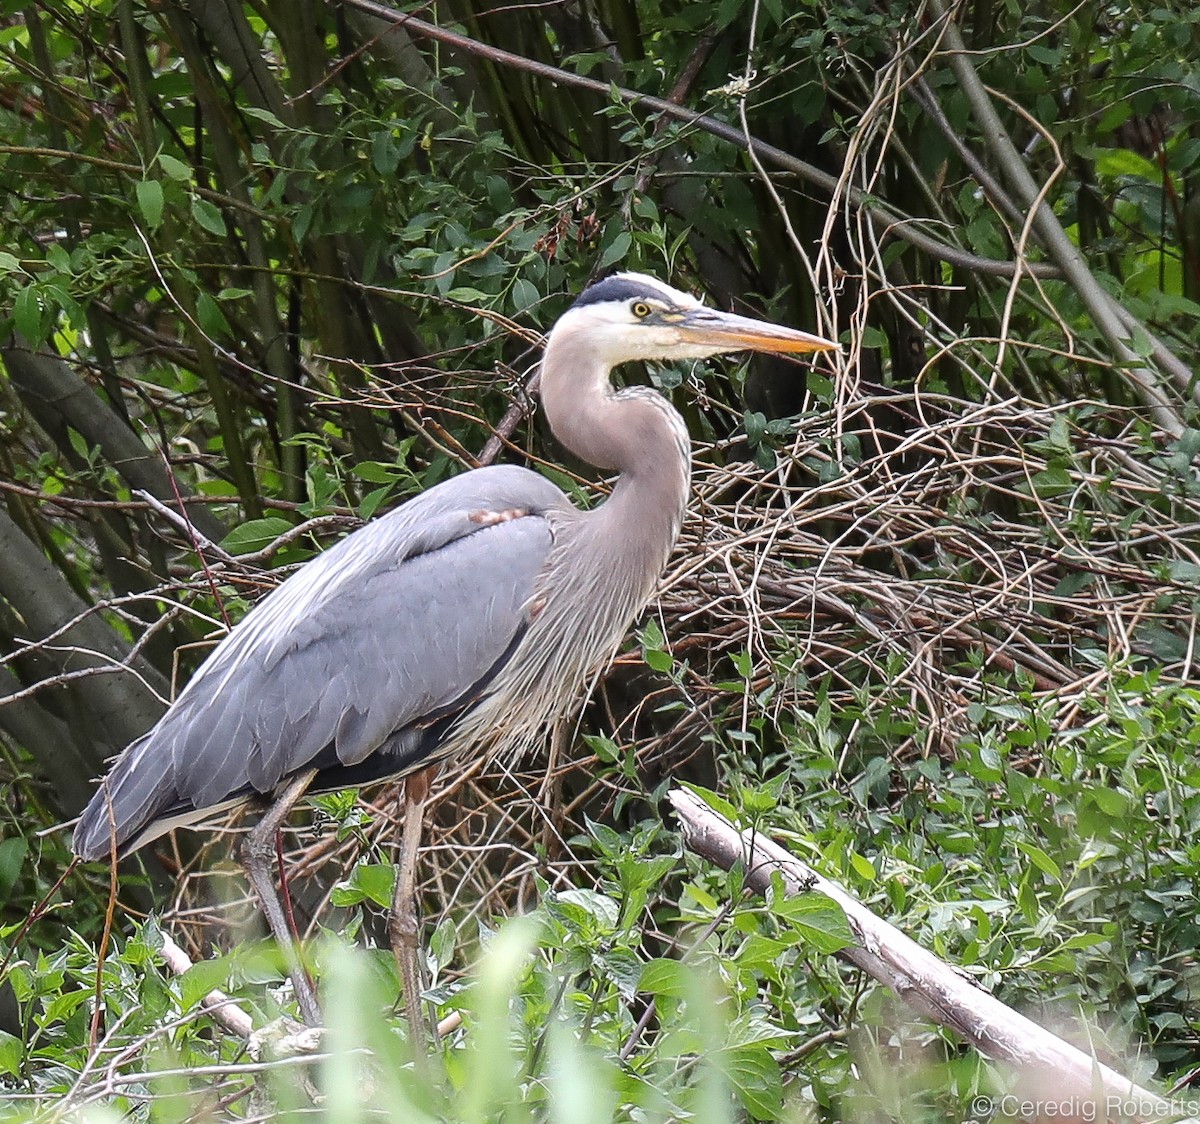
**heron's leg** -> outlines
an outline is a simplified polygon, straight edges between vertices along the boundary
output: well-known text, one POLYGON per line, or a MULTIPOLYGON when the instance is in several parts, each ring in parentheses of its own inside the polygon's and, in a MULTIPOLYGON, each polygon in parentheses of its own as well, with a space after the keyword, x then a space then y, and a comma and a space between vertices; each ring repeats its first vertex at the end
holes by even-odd
POLYGON ((406 1014, 415 1056, 420 1057, 426 1050, 428 1033, 421 1002, 422 985, 418 957, 419 923, 416 898, 416 869, 423 824, 425 802, 434 770, 430 769, 410 775, 405 781, 405 808, 403 829, 389 929, 390 940, 401 976, 406 1014))
POLYGON ((291 810, 303 796, 317 773, 314 769, 296 776, 276 799, 263 817, 249 833, 242 847, 242 860, 253 888, 259 900, 273 935, 286 960, 303 1019, 310 1026, 321 1026, 321 1013, 309 978, 299 956, 273 876, 272 868, 275 857, 274 841, 276 833, 291 810))

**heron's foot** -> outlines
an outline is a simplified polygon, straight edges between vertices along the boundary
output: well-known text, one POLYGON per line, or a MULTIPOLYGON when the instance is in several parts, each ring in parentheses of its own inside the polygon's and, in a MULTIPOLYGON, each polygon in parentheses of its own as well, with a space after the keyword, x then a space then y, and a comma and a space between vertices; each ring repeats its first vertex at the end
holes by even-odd
POLYGON ((254 1061, 276 1060, 318 1053, 323 1049, 327 1028, 307 1026, 284 1015, 253 1032, 247 1042, 247 1052, 254 1061))
MULTIPOLYGON (((277 1019, 252 1033, 247 1042, 247 1053, 256 1062, 268 1062, 319 1054, 324 1049, 326 1032, 322 1027, 305 1026, 286 1016, 277 1019)), ((257 1114, 266 1119, 278 1115, 278 1107, 274 1102, 273 1091, 269 1082, 256 1083, 252 1098, 252 1104, 257 1114)), ((321 1096, 307 1065, 291 1069, 293 1079, 312 1104, 320 1104, 321 1096)))

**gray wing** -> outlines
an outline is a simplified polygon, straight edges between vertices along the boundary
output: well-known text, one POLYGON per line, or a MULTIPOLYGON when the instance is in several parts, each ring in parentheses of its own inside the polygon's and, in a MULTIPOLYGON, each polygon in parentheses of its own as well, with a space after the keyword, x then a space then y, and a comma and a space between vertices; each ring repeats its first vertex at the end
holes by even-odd
POLYGON ((549 513, 565 509, 565 496, 542 476, 513 466, 498 466, 469 472, 438 485, 349 536, 301 568, 248 614, 214 651, 157 725, 124 752, 83 814, 74 834, 74 851, 85 858, 99 858, 110 851, 109 801, 122 854, 197 814, 255 793, 271 793, 286 777, 312 767, 346 766, 349 775, 397 731, 433 722, 483 688, 514 647, 528 623, 527 606, 552 542, 549 513), (492 523, 479 513, 521 510, 523 516, 492 523))

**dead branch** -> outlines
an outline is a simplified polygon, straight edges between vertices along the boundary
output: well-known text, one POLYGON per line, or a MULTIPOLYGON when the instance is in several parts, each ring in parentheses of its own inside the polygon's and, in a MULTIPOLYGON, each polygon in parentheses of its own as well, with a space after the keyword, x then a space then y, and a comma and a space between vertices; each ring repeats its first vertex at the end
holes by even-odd
POLYGON ((1059 1120, 1095 1121, 1097 1101, 1137 1106, 1132 1120, 1170 1119, 1170 1105, 1162 1097, 1138 1085, 1000 1002, 965 974, 948 965, 869 910, 834 883, 821 876, 782 847, 757 833, 739 830, 688 791, 676 788, 668 795, 680 819, 685 845, 726 870, 741 862, 751 887, 765 893, 775 872, 779 872, 790 895, 816 890, 833 899, 844 911, 857 943, 837 955, 882 983, 920 1013, 964 1038, 986 1057, 1009 1065, 1049 1099, 1078 1105, 1078 1116, 1058 1115, 1059 1120))
MULTIPOLYGON (((236 1001, 218 989, 212 989, 201 1001, 201 1007, 212 1019, 231 1033, 248 1040, 253 1032, 253 1023, 249 1015, 236 1005, 236 1001)), ((161 952, 166 965, 177 975, 181 975, 192 967, 193 963, 184 950, 178 946, 170 936, 163 931, 161 952)))

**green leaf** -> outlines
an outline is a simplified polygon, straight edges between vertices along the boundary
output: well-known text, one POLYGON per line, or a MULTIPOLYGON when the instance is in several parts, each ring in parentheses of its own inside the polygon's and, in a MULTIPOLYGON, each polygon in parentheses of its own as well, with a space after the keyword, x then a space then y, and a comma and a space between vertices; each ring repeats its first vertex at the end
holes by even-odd
POLYGON ((1138 324, 1134 326, 1130 344, 1135 354, 1139 357, 1144 359, 1152 355, 1155 349, 1154 341, 1146 329, 1142 325, 1138 324))
POLYGON ((1018 840, 1016 846, 1037 868, 1058 882, 1062 881, 1061 869, 1047 853, 1032 843, 1024 840, 1018 840))
POLYGON ((72 272, 71 256, 64 247, 57 242, 50 245, 46 252, 46 259, 56 272, 67 274, 72 272))
POLYGON ((669 672, 673 666, 674 662, 670 653, 660 650, 644 650, 643 655, 644 662, 651 670, 661 673, 669 672))
POLYGON ((389 128, 375 133, 372 142, 372 162, 377 172, 383 176, 391 176, 397 169, 400 159, 400 150, 389 128))
POLYGON ((316 215, 316 201, 308 201, 295 214, 292 221, 292 236, 297 244, 303 243, 316 215))
POLYGON ((6 902, 16 882, 28 852, 28 843, 23 836, 15 835, 10 838, 0 841, 0 905, 6 902))
POLYGON ((872 326, 867 326, 863 329, 862 336, 862 347, 870 349, 881 349, 886 347, 888 342, 887 337, 881 330, 872 326))
POLYGON ((1061 61, 1061 52, 1041 43, 1034 43, 1027 46, 1027 51, 1031 58, 1041 64, 1051 67, 1057 67, 1061 61))
POLYGON ((681 786, 701 800, 705 805, 732 824, 736 825, 739 821, 738 813, 733 805, 715 792, 699 785, 681 781, 681 786))
POLYGON ((661 650, 665 642, 665 637, 657 621, 652 617, 647 620, 640 637, 643 649, 650 649, 661 650))
POLYGON ((1043 497, 1053 498, 1072 491, 1075 487, 1075 483, 1067 470, 1056 466, 1052 466, 1033 475, 1032 481, 1036 494, 1043 497))
POLYGON ((229 335, 231 330, 229 324, 216 300, 208 293, 204 291, 200 291, 197 296, 196 315, 197 321, 202 331, 211 338, 217 338, 229 335))
POLYGON ((18 258, 6 251, 0 251, 0 275, 6 274, 20 270, 20 262, 18 258))
POLYGON ((877 875, 874 864, 867 858, 854 851, 850 851, 849 857, 852 868, 858 876, 867 881, 874 881, 877 875))
POLYGON ((658 221, 659 217, 659 212, 654 200, 644 195, 636 197, 633 206, 633 212, 639 217, 654 222, 658 221))
POLYGON ((352 473, 359 478, 369 483, 382 484, 393 484, 401 474, 401 470, 394 464, 388 462, 364 461, 353 466, 352 473))
POLYGON ((657 622, 651 617, 642 630, 639 638, 641 642, 643 661, 653 670, 660 672, 669 672, 673 666, 673 658, 669 652, 665 650, 665 637, 657 622))
MULTIPOLYGON (((56 995, 47 1005, 40 1017, 49 1025, 53 1025, 71 1017, 75 1010, 88 1001, 90 996, 86 988, 81 990, 56 995)), ((158 984, 161 989, 161 980, 158 984)), ((147 982, 152 977, 147 977, 147 982)))
POLYGON ((770 16, 774 25, 778 26, 782 26, 784 22, 784 10, 782 0, 763 0, 763 8, 770 16))
POLYGON ((1069 452, 1071 448, 1071 433, 1069 421, 1064 414, 1056 414, 1052 421, 1047 434, 1047 441, 1049 445, 1058 450, 1069 452))
MULTIPOLYGON (((1188 462, 1193 461, 1200 453, 1200 430, 1190 427, 1184 429, 1176 442, 1175 451, 1188 462)), ((1 269, 4 263, 0 262, 1 269)))
POLYGON ((331 900, 335 906, 348 907, 368 900, 384 908, 391 908, 395 879, 395 867, 389 863, 362 863, 355 867, 349 879, 336 885, 332 891, 331 900))
POLYGON ((766 1046, 755 1045, 722 1052, 720 1058, 722 1070, 744 1108, 755 1120, 776 1121, 781 1118, 783 1101, 782 1074, 779 1065, 766 1046))
POLYGON ((614 239, 603 252, 600 263, 600 268, 605 269, 622 260, 626 257, 632 244, 632 237, 629 232, 622 230, 614 239))
POLYGON ((388 484, 379 486, 366 494, 358 505, 358 515, 365 522, 371 519, 379 507, 392 491, 394 485, 388 484))
POLYGON ((233 529, 220 544, 227 551, 232 554, 247 554, 264 549, 293 527, 288 520, 278 516, 269 516, 262 518, 248 521, 233 529))
POLYGON ((214 959, 199 959, 179 977, 181 1007, 186 1011, 194 1007, 210 992, 227 984, 233 965, 227 957, 218 957, 214 959))
POLYGON ((150 179, 138 182, 135 187, 136 198, 139 208, 149 227, 154 230, 160 225, 163 217, 164 201, 162 185, 158 180, 150 179))
POLYGON ((457 928, 452 918, 444 918, 435 930, 429 941, 429 953, 440 968, 449 964, 453 957, 457 942, 457 928))
MULTIPOLYGON (((25 1003, 37 993, 34 983, 34 976, 26 963, 18 961, 10 963, 5 981, 12 989, 18 1003, 25 1003)), ((4 930, 0 930, 4 936, 8 936, 17 929, 18 925, 14 925, 4 930)))
POLYGON ((694 993, 696 986, 693 969, 679 961, 670 959, 655 959, 647 962, 643 968, 638 983, 638 991, 648 994, 677 998, 684 998, 694 993))
POLYGON ((157 162, 170 179, 181 182, 189 182, 192 178, 192 170, 190 166, 177 158, 161 152, 157 158, 157 162))
POLYGON ((461 286, 449 290, 445 295, 448 299, 466 304, 476 305, 489 303, 491 298, 488 294, 475 287, 461 286))
POLYGON ((854 943, 854 937, 843 909, 827 895, 818 891, 806 891, 798 894, 786 897, 774 904, 773 912, 806 942, 820 952, 828 954, 834 953, 854 943))
POLYGON ((716 12, 714 22, 718 30, 722 30, 729 26, 737 15, 746 5, 746 0, 720 0, 716 12))
POLYGON ((15 327, 28 343, 36 345, 42 343, 42 312, 38 292, 31 283, 20 290, 15 300, 13 310, 15 327))
POLYGON ((1114 818, 1119 818, 1126 815, 1129 805, 1129 798, 1121 792, 1102 786, 1098 786, 1089 790, 1089 795, 1099 809, 1105 814, 1114 818))
POLYGON ((807 375, 806 384, 809 390, 818 401, 825 403, 832 402, 834 389, 832 380, 814 370, 810 370, 807 375))
POLYGON ((584 910, 598 921, 607 929, 615 928, 619 919, 619 908, 616 902, 610 897, 597 891, 584 888, 576 888, 556 894, 555 897, 558 902, 576 906, 584 910))
POLYGON ((18 1075, 20 1071, 24 1048, 21 1040, 8 1032, 0 1029, 0 1074, 18 1075))
POLYGON ((630 880, 630 885, 647 886, 655 886, 678 865, 679 859, 676 854, 660 855, 655 858, 640 857, 631 865, 636 865, 636 878, 630 880))
POLYGON ((197 196, 192 199, 191 210, 192 216, 201 227, 216 236, 223 237, 227 235, 227 228, 223 217, 219 209, 209 200, 197 196))
POLYGON ((612 739, 599 735, 583 735, 584 740, 588 747, 603 761, 610 764, 619 761, 621 757, 620 748, 612 739))
MULTIPOLYGON (((739 792, 743 809, 746 814, 752 821, 756 821, 775 809, 778 805, 778 794, 764 788, 739 786, 739 792)), ((754 741, 753 734, 741 740, 748 741, 754 741)))
POLYGON ((623 1000, 628 1003, 633 1001, 637 992, 643 967, 641 962, 628 948, 618 948, 600 952, 596 959, 603 972, 616 986, 623 1000))
POLYGON ((274 113, 268 110, 250 106, 243 106, 239 109, 242 114, 259 120, 282 132, 286 132, 287 128, 274 113))
POLYGON ((512 307, 519 311, 525 311, 534 308, 540 298, 537 288, 529 281, 523 278, 519 278, 513 283, 512 292, 512 307))
POLYGON ((1112 148, 1098 151, 1094 163, 1096 172, 1105 176, 1132 176, 1151 182, 1157 182, 1160 178, 1160 172, 1157 166, 1145 157, 1127 148, 1112 148))

